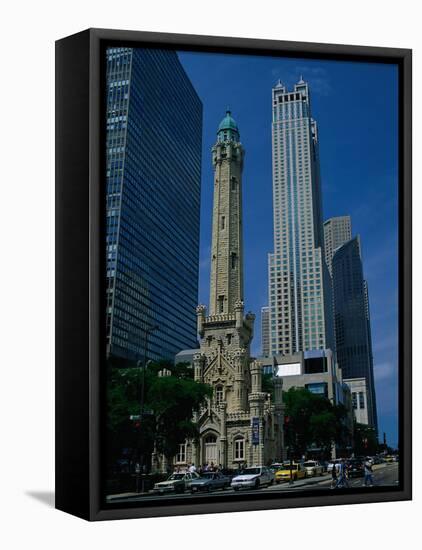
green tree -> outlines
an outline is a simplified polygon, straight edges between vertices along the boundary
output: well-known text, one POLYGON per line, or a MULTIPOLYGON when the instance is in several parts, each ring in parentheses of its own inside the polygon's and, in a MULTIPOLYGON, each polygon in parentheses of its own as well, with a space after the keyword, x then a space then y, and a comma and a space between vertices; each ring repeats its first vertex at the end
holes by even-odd
POLYGON ((342 444, 347 436, 347 430, 343 423, 346 415, 346 409, 341 405, 334 405, 326 397, 315 394, 304 388, 291 388, 283 394, 285 409, 285 414, 288 421, 286 425, 286 443, 296 455, 303 455, 312 444, 322 449, 323 454, 329 454, 332 443, 342 444))
POLYGON ((195 438, 199 435, 196 424, 192 420, 193 412, 199 411, 200 407, 205 404, 206 398, 212 396, 212 386, 196 382, 190 378, 180 378, 175 374, 181 374, 177 371, 174 375, 163 377, 157 377, 150 386, 147 396, 147 402, 154 412, 156 420, 156 440, 157 450, 162 453, 169 459, 175 455, 179 445, 187 438, 195 438))
POLYGON ((158 450, 170 458, 176 453, 179 444, 187 438, 195 437, 198 433, 192 419, 193 412, 198 410, 205 402, 207 397, 212 395, 212 387, 193 381, 192 367, 185 363, 175 365, 169 361, 149 362, 144 373, 140 367, 133 363, 111 360, 108 365, 107 390, 107 404, 108 454, 111 465, 120 456, 122 448, 131 448, 135 458, 151 456, 155 442, 158 450), (139 416, 141 412, 141 394, 144 398, 142 417, 131 422, 130 415, 139 416), (165 369, 170 372, 171 376, 159 376, 159 372, 165 369))
POLYGON ((264 373, 262 376, 262 391, 271 395, 271 399, 274 399, 274 378, 272 374, 268 373, 264 373))

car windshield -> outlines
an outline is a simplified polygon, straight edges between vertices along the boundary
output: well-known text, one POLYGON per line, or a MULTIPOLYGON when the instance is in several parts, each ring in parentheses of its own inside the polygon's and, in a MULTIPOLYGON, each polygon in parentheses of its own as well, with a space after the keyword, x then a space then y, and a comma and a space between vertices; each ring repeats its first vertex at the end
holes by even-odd
POLYGON ((304 465, 306 467, 312 467, 316 465, 316 463, 312 461, 307 461, 309 462, 305 462, 304 465))
POLYGON ((183 479, 185 474, 181 473, 175 473, 177 474, 172 474, 169 479, 170 480, 176 480, 183 479))
POLYGON ((298 466, 294 464, 290 465, 291 464, 286 464, 284 467, 284 469, 289 470, 297 470, 298 468, 298 466))
POLYGON ((260 474, 260 469, 258 468, 246 468, 240 473, 243 475, 253 475, 260 474))

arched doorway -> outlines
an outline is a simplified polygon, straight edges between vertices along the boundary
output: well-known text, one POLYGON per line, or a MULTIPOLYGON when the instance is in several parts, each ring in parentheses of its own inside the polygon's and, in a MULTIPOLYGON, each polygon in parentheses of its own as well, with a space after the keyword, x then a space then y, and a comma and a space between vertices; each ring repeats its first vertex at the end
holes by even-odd
POLYGON ((211 434, 204 438, 204 453, 205 463, 211 464, 211 462, 218 465, 218 459, 217 438, 215 435, 211 434))

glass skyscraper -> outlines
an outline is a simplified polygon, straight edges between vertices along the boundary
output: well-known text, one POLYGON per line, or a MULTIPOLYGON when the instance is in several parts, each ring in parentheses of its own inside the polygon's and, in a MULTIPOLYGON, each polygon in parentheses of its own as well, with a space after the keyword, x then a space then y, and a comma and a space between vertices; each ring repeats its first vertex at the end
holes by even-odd
POLYGON ((318 134, 316 122, 311 118, 311 105, 308 84, 301 79, 290 93, 280 81, 272 90, 273 213, 274 223, 274 253, 269 255, 269 299, 272 354, 290 354, 300 351, 329 348, 334 350, 334 338, 332 316, 332 296, 330 275, 325 263, 324 251, 321 189, 319 167, 318 134))
POLYGON ((332 274, 332 258, 337 248, 338 248, 346 242, 350 240, 352 236, 351 231, 351 219, 349 215, 344 216, 339 216, 330 218, 324 222, 324 239, 325 255, 326 263, 331 276, 332 274))
POLYGON ((367 391, 368 413, 368 423, 377 430, 377 419, 372 347, 369 305, 367 284, 364 279, 362 261, 360 237, 356 236, 337 249, 332 258, 332 266, 334 297, 337 359, 339 365, 342 369, 343 379, 350 379, 365 378, 367 391))
POLYGON ((171 358, 181 349, 197 347, 195 310, 198 297, 200 194, 202 128, 202 104, 179 60, 176 52, 154 49, 110 48, 106 51, 107 67, 106 199, 107 311, 106 318, 107 354, 134 360, 143 358, 145 352, 144 333, 157 325, 148 337, 148 359, 171 358))

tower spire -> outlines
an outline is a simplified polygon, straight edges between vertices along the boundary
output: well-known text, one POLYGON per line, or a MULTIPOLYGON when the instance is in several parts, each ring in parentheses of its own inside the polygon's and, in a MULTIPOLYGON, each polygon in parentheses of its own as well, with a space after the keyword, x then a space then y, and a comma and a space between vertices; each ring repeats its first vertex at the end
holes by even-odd
POLYGON ((210 314, 235 313, 235 303, 243 300, 243 255, 242 232, 242 186, 243 150, 240 140, 238 127, 228 107, 225 116, 219 125, 217 135, 217 141, 212 150, 213 154, 214 180, 214 198, 212 232, 210 296, 210 314))

